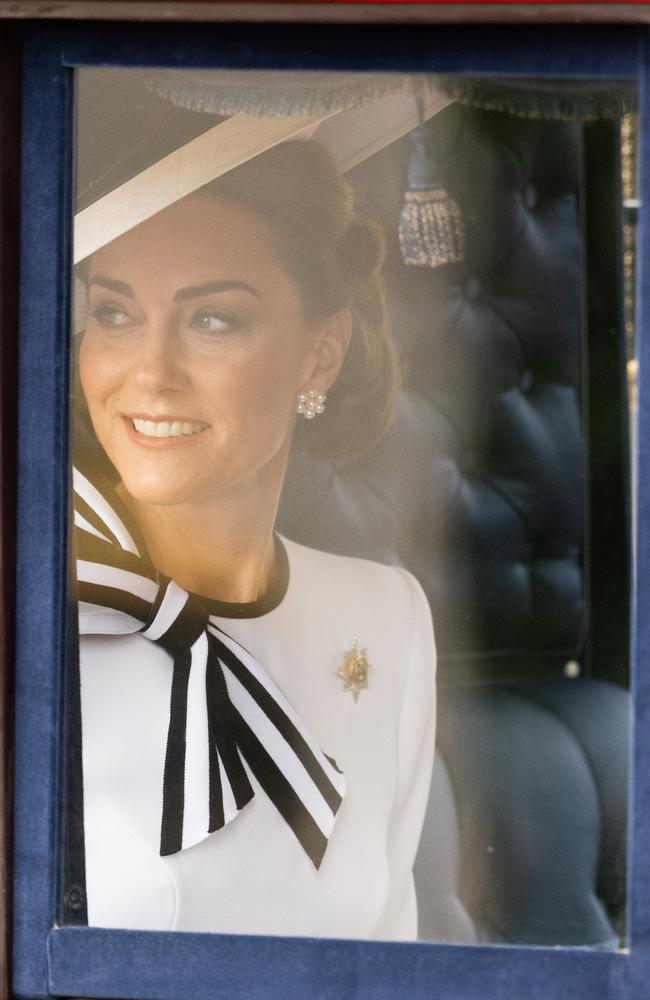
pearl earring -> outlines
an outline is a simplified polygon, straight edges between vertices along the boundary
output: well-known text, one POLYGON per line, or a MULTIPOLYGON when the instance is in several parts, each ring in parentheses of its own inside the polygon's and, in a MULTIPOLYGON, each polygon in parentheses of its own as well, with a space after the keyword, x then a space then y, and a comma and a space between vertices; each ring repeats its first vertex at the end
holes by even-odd
POLYGON ((296 412, 302 415, 309 420, 313 419, 316 415, 324 413, 324 406, 326 399, 326 395, 318 390, 313 388, 306 391, 302 391, 298 393, 297 399, 296 412))

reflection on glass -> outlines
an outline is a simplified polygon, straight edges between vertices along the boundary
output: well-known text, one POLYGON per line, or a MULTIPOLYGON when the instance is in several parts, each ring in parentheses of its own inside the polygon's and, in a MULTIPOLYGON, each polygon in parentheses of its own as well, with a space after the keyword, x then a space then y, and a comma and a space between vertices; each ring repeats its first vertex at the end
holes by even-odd
MULTIPOLYGON (((581 316, 593 316, 587 259, 591 163, 580 123, 590 88, 367 74, 82 70, 78 72, 73 407, 74 552, 79 606, 79 726, 70 723, 70 813, 66 824, 64 918, 97 926, 316 936, 618 946, 624 927, 627 639, 600 652, 594 649, 599 534, 590 423, 593 395, 581 316), (561 96, 563 110, 575 100, 573 123, 551 113, 561 96), (436 728, 434 617, 440 684, 436 728), (506 112, 529 101, 527 118, 506 112)), ((627 535, 623 515, 612 529, 623 545, 617 569, 625 593, 627 535)), ((628 632, 625 605, 607 638, 628 632)), ((624 434, 614 445, 626 462, 624 434)))

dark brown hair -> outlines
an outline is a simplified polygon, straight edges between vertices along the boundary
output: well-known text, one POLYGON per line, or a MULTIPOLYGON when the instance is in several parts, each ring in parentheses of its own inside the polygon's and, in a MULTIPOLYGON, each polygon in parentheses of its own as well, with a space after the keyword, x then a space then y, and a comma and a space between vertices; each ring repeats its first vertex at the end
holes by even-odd
POLYGON ((320 320, 339 309, 349 306, 352 316, 352 335, 349 350, 339 377, 328 393, 325 416, 311 421, 298 420, 295 443, 313 452, 331 455, 358 453, 373 444, 382 434, 390 420, 400 379, 399 361, 388 328, 382 273, 385 249, 383 234, 377 223, 356 211, 353 190, 343 179, 333 159, 321 145, 309 140, 294 140, 274 147, 206 186, 200 193, 230 200, 257 213, 273 226, 286 267, 300 286, 307 318, 320 320))

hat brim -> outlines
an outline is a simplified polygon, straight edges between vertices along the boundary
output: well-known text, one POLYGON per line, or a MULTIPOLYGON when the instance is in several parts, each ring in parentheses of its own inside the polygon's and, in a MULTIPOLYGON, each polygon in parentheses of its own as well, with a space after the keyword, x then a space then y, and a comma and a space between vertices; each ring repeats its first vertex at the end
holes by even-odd
POLYGON ((78 263, 119 236, 220 176, 278 144, 296 138, 315 138, 328 149, 344 172, 376 153, 452 103, 452 99, 427 78, 427 86, 422 85, 423 78, 391 78, 391 86, 376 96, 368 96, 367 88, 362 98, 351 106, 340 107, 330 100, 327 108, 294 114, 276 114, 265 116, 237 113, 213 126, 154 162, 77 213, 74 220, 74 264, 78 263))

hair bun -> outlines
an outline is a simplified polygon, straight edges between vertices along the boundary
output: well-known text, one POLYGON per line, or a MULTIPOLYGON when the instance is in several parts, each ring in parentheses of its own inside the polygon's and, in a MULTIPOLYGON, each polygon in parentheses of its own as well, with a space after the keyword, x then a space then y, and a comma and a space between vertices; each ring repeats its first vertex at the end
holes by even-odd
POLYGON ((383 265, 385 253, 385 243, 383 231, 378 223, 371 219, 356 216, 352 219, 340 242, 340 250, 342 262, 346 273, 355 280, 367 280, 379 274, 383 265))

